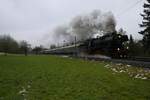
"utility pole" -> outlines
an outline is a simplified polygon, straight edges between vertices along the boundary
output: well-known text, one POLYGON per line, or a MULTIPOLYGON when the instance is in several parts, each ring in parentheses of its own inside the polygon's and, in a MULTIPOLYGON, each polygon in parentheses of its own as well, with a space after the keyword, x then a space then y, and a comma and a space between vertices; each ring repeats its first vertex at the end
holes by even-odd
POLYGON ((77 42, 76 44, 77 40, 75 35, 75 56, 77 56, 77 42))

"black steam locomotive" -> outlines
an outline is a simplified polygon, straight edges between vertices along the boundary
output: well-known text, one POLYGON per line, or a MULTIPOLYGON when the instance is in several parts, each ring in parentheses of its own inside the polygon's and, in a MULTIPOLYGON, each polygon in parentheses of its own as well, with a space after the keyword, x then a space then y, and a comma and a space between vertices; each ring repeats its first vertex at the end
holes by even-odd
POLYGON ((128 53, 128 47, 125 46, 125 44, 128 40, 128 36, 126 35, 117 34, 115 31, 114 33, 108 34, 98 38, 93 39, 89 39, 85 41, 84 42, 81 46, 80 44, 80 51, 84 52, 88 54, 102 54, 115 58, 126 58, 128 53))

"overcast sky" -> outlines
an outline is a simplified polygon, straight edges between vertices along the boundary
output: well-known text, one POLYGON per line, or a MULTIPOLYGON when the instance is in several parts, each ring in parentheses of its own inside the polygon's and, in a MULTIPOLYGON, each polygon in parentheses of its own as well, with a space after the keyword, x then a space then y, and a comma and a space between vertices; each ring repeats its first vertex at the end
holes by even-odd
POLYGON ((35 45, 40 44, 46 43, 46 41, 51 41, 51 37, 52 31, 55 27, 64 24, 68 24, 71 19, 76 16, 81 14, 88 13, 96 9, 102 10, 100 11, 105 12, 111 11, 114 15, 116 19, 117 23, 117 29, 122 28, 127 31, 128 34, 131 34, 137 39, 141 38, 141 36, 137 34, 140 29, 138 25, 142 21, 142 17, 139 15, 143 10, 142 6, 145 0, 143 0, 135 6, 134 4, 140 0, 0 0, 0 34, 9 34, 18 40, 26 40, 35 45))

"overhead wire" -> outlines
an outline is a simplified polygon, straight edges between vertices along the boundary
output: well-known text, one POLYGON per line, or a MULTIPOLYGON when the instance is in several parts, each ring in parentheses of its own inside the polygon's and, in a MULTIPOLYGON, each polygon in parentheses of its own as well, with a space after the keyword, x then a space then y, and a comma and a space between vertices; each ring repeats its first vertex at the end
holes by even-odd
POLYGON ((130 10, 137 6, 139 3, 143 2, 143 0, 139 0, 136 2, 131 6, 124 10, 116 16, 118 16, 118 18, 119 18, 130 10))

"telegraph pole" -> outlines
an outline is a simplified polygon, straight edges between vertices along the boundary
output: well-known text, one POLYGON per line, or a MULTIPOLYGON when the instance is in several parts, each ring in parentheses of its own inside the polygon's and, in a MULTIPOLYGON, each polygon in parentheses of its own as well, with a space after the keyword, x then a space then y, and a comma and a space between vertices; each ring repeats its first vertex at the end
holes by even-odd
POLYGON ((77 56, 77 42, 76 44, 77 40, 75 35, 75 56, 77 56))

